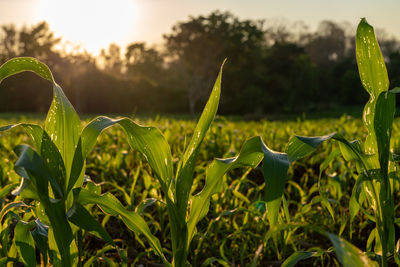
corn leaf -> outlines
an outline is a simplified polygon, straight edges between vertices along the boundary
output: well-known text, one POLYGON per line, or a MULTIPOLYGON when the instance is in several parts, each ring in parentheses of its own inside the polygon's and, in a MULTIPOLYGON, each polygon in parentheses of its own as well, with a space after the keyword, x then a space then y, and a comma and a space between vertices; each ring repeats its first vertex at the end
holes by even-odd
POLYGON ((116 248, 114 247, 110 245, 109 245, 97 251, 96 254, 88 259, 83 266, 84 267, 88 267, 95 266, 95 263, 97 259, 101 258, 104 254, 105 253, 111 250, 113 250, 116 248))
POLYGON ((156 254, 160 256, 165 263, 168 263, 162 251, 161 245, 157 237, 152 234, 149 228, 146 223, 141 216, 136 213, 131 211, 127 211, 119 201, 112 195, 108 193, 101 195, 95 194, 85 189, 74 189, 74 194, 77 202, 83 205, 88 204, 96 204, 105 212, 111 215, 120 217, 129 229, 137 233, 143 234, 147 239, 151 247, 152 247, 156 254))
MULTIPOLYGON (((66 266, 70 265, 71 262, 69 249, 73 238, 71 229, 65 214, 65 202, 61 201, 55 201, 50 199, 48 187, 48 181, 52 186, 57 183, 50 172, 42 158, 32 149, 26 145, 20 145, 15 148, 15 151, 19 158, 15 165, 15 171, 20 175, 24 177, 26 176, 34 185, 38 194, 39 199, 45 210, 45 212, 49 219, 54 232, 54 237, 56 242, 64 264, 66 266)), ((53 187, 57 190, 58 185, 53 187)))
POLYGON ((48 241, 48 231, 49 227, 41 222, 38 218, 35 221, 35 226, 34 230, 31 231, 31 233, 36 245, 40 252, 43 256, 43 262, 47 262, 48 241))
POLYGON ((380 266, 376 262, 372 261, 363 253, 356 247, 351 244, 347 241, 331 233, 326 233, 335 248, 336 255, 341 264, 345 267, 353 267, 376 266, 380 266))
POLYGON ((289 164, 286 154, 272 151, 265 145, 260 137, 254 137, 245 142, 238 156, 226 159, 217 159, 207 168, 206 183, 202 191, 193 197, 190 215, 188 223, 188 240, 187 244, 189 244, 194 235, 196 223, 207 214, 209 207, 209 200, 212 195, 220 191, 223 175, 230 170, 239 167, 248 167, 255 168, 260 162, 264 158, 263 162, 264 174, 266 182, 267 207, 270 214, 270 219, 274 222, 278 215, 279 209, 276 205, 280 205, 280 200, 283 193, 284 184, 289 164))
POLYGON ((281 199, 283 194, 287 173, 290 163, 288 159, 287 154, 273 151, 264 145, 261 147, 264 154, 263 165, 263 169, 265 181, 265 198, 267 210, 268 211, 267 216, 271 227, 272 226, 276 225, 278 219, 279 211, 281 204, 281 199))
POLYGON ((350 142, 346 140, 343 136, 337 133, 333 133, 325 136, 310 137, 296 136, 292 137, 287 145, 286 152, 288 156, 289 161, 292 162, 306 156, 317 149, 320 144, 328 140, 332 139, 338 141, 343 145, 344 149, 340 151, 346 160, 357 160, 364 164, 362 165, 369 170, 368 166, 368 155, 364 154, 358 141, 354 141, 350 142))
POLYGON ((102 116, 91 121, 84 129, 78 144, 74 153, 74 157, 70 181, 69 182, 67 192, 72 189, 75 183, 82 174, 82 169, 84 165, 84 161, 89 152, 92 150, 97 139, 101 132, 107 128, 116 124, 121 125, 127 134, 129 143, 132 148, 140 152, 147 160, 154 171, 165 191, 168 192, 168 188, 172 177, 172 158, 170 148, 164 137, 158 129, 154 127, 150 127, 140 126, 128 118, 116 119, 112 119, 102 116))
POLYGON ((53 82, 53 77, 50 71, 46 65, 34 58, 28 57, 18 57, 10 60, 6 62, 0 66, 0 82, 6 78, 15 74, 26 71, 30 71, 35 73, 43 78, 53 82))
MULTIPOLYGON (((387 187, 389 183, 388 180, 388 172, 390 153, 390 141, 395 110, 395 94, 390 91, 380 93, 376 102, 376 108, 374 116, 374 131, 376 135, 380 167, 382 176, 387 187)), ((390 187, 389 190, 388 194, 390 195, 390 187)))
POLYGON ((323 142, 335 136, 335 133, 324 136, 317 137, 313 137, 295 136, 294 137, 290 139, 289 143, 287 144, 286 153, 288 154, 288 158, 291 163, 306 156, 312 152, 323 142))
POLYGON ((193 183, 193 177, 194 169, 200 146, 216 114, 218 107, 221 91, 222 68, 225 62, 224 60, 209 98, 198 122, 194 131, 191 141, 186 149, 177 172, 176 193, 176 199, 179 212, 181 216, 185 216, 187 204, 189 198, 189 194, 193 183))
POLYGON ((374 30, 372 26, 368 24, 364 17, 359 24, 357 29, 356 40, 356 57, 361 81, 364 87, 369 93, 377 98, 380 93, 388 90, 389 85, 389 81, 387 72, 382 54, 379 48, 379 45, 375 37, 374 30))
POLYGON ((128 141, 131 147, 143 154, 162 185, 166 190, 169 186, 172 178, 172 158, 170 148, 164 137, 158 129, 154 127, 147 127, 141 126, 127 118, 116 121, 122 126, 128 137, 128 141))
MULTIPOLYGON (((36 149, 41 157, 44 159, 45 163, 56 183, 52 182, 51 183, 55 195, 58 200, 64 196, 64 181, 66 178, 66 173, 64 164, 61 156, 58 149, 49 136, 39 125, 26 123, 20 123, 22 124, 8 125, 0 128, 0 132, 12 129, 19 127, 23 127, 34 142, 36 149)), ((18 191, 18 195, 24 189, 27 184, 23 179, 20 187, 18 191)))
POLYGON ((51 139, 57 146, 64 161, 67 174, 67 178, 70 177, 70 173, 74 154, 79 138, 81 131, 81 123, 79 118, 73 107, 57 83, 53 83, 53 91, 54 97, 45 122, 45 130, 50 135, 51 139))
POLYGON ((15 152, 19 157, 18 161, 15 164, 15 170, 19 175, 24 177, 26 176, 30 177, 31 176, 26 174, 29 172, 34 174, 35 179, 31 180, 35 186, 35 187, 41 196, 49 196, 49 193, 47 184, 49 181, 51 185, 56 198, 61 198, 63 194, 61 187, 59 183, 54 177, 48 167, 45 161, 32 149, 26 145, 20 145, 15 148, 15 152))
MULTIPOLYGON (((8 61, 1 66, 0 67, 0 82, 4 79, 12 75, 25 71, 30 71, 35 73, 41 77, 52 82, 53 86, 53 100, 45 122, 45 129, 54 143, 57 147, 64 161, 66 172, 67 181, 68 180, 72 164, 75 148, 78 142, 81 129, 81 124, 79 118, 69 100, 67 99, 60 86, 56 84, 51 72, 47 66, 36 59, 27 57, 23 57, 21 58, 15 58, 8 61)), ((64 189, 68 184, 63 184, 64 189)))
POLYGON ((14 232, 15 233, 14 238, 14 240, 15 244, 25 266, 31 267, 35 267, 36 266, 36 262, 35 247, 34 240, 30 232, 30 228, 32 227, 32 224, 23 222, 24 221, 19 221, 16 225, 14 232))
POLYGON ((395 248, 394 227, 394 201, 389 178, 389 160, 391 155, 390 148, 390 140, 392 131, 392 127, 395 111, 395 94, 390 91, 380 93, 376 103, 376 107, 374 119, 374 128, 377 141, 378 153, 382 183, 380 186, 380 198, 386 200, 382 204, 383 213, 385 217, 383 221, 384 232, 386 236, 389 251, 393 252, 395 248))
POLYGON ((296 265, 299 261, 313 257, 315 257, 318 253, 314 251, 313 252, 309 251, 297 251, 290 256, 282 263, 281 267, 292 267, 296 265))
POLYGON ((97 233, 100 237, 109 243, 113 245, 115 245, 112 239, 99 222, 95 220, 91 214, 80 204, 78 203, 74 203, 74 204, 67 214, 68 220, 72 222, 72 223, 85 230, 97 233))
POLYGON ((376 102, 380 94, 388 90, 389 86, 388 76, 384 60, 374 33, 373 27, 369 25, 365 19, 362 19, 357 28, 356 43, 356 55, 360 78, 363 85, 366 90, 370 95, 370 99, 364 108, 363 119, 364 123, 368 130, 368 134, 365 142, 366 152, 367 153, 376 155, 376 162, 378 159, 378 150, 375 129, 374 125, 375 121, 375 114, 376 102))
POLYGON ((0 132, 5 131, 19 127, 23 127, 31 138, 34 144, 37 151, 41 151, 41 148, 43 131, 42 127, 38 125, 29 123, 22 123, 18 124, 8 125, 0 127, 0 132))

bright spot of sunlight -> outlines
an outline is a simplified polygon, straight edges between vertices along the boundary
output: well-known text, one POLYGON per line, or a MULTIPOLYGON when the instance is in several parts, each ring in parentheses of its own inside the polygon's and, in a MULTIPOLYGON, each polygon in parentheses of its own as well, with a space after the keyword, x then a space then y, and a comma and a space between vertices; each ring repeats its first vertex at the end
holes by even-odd
POLYGON ((119 44, 132 40, 138 25, 139 8, 135 0, 114 0, 110 1, 102 0, 39 0, 37 8, 38 16, 49 23, 50 27, 57 35, 82 46, 92 53, 97 54, 101 48, 107 48, 110 43, 114 42, 119 44))

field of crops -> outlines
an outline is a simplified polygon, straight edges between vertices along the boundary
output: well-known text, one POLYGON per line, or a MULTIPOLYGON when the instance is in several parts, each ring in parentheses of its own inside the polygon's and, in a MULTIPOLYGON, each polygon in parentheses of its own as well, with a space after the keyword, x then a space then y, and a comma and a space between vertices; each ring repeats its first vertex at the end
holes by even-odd
MULTIPOLYGON (((198 232, 191 246, 189 260, 195 266, 213 262, 217 266, 248 266, 257 254, 259 266, 273 265, 278 266, 295 251, 317 251, 321 253, 314 258, 300 262, 298 266, 320 265, 324 264, 328 266, 338 264, 328 240, 309 229, 294 228, 282 231, 280 240, 275 243, 271 240, 263 241, 269 228, 264 203, 264 181, 260 166, 254 170, 246 169, 229 172, 224 178, 222 193, 213 197, 209 214, 199 223, 198 232)), ((284 196, 287 203, 288 211, 282 210, 279 221, 289 223, 309 224, 340 235, 365 251, 370 229, 374 227, 367 218, 360 213, 350 224, 349 203, 356 176, 354 164, 346 163, 337 153, 339 144, 332 142, 325 144, 314 153, 305 159, 295 163, 289 170, 284 196), (321 163, 331 155, 336 157, 321 174, 321 191, 327 194, 333 210, 332 216, 321 202, 318 186, 319 170, 321 163)), ((148 199, 159 199, 161 194, 160 185, 153 175, 145 159, 137 152, 132 151, 126 141, 122 129, 115 128, 102 134, 94 150, 87 159, 87 174, 94 182, 103 184, 103 191, 113 192, 123 204, 133 210, 142 203, 147 203, 144 215, 152 230, 164 245, 167 253, 171 250, 165 203, 148 201, 148 199)), ((338 131, 349 139, 365 139, 366 133, 360 118, 345 116, 337 119, 304 120, 290 121, 229 121, 221 117, 217 117, 201 148, 200 155, 197 162, 194 191, 199 190, 204 183, 206 165, 217 157, 227 158, 236 155, 245 140, 255 135, 260 135, 268 146, 279 151, 283 151, 290 137, 295 134, 310 136, 338 131)), ((160 262, 159 258, 149 249, 142 237, 131 232, 117 219, 99 213, 96 217, 122 248, 127 250, 127 262, 148 264, 160 262)), ((174 162, 182 154, 185 139, 192 135, 195 125, 195 121, 170 119, 161 117, 154 120, 135 120, 142 125, 153 125, 159 127, 171 145, 174 162)), ((22 129, 11 135, 1 134, 1 176, 1 187, 18 182, 20 178, 13 171, 13 163, 18 159, 12 151, 17 144, 23 143, 32 144, 22 129)), ((97 259, 97 263, 106 262, 110 259, 118 265, 124 260, 105 242, 87 233, 84 237, 83 242, 86 260, 97 253, 102 257, 97 259), (98 252, 105 247, 104 254, 98 252)), ((400 152, 400 121, 395 120, 393 134, 393 146, 400 152)), ((0 125, 6 125, 21 119, 17 117, 14 119, 0 120, 0 125)), ((24 121, 40 122, 28 116, 24 121)), ((400 201, 400 195, 396 194, 396 202, 400 201)))
POLYGON ((346 116, 336 119, 281 121, 232 121, 216 116, 221 92, 222 67, 203 112, 197 121, 162 118, 137 120, 125 117, 115 118, 101 116, 82 122, 45 64, 33 58, 15 58, 0 66, 0 81, 22 71, 32 71, 53 84, 53 101, 44 123, 5 115, 0 125, 0 193, 1 202, 0 223, 0 265, 21 263, 27 266, 129 266, 134 265, 157 266, 161 263, 166 266, 286 266, 301 265, 332 266, 341 264, 345 266, 388 266, 400 263, 399 244, 397 235, 399 188, 397 164, 400 159, 400 142, 399 121, 395 119, 395 94, 400 92, 399 88, 390 89, 386 68, 371 26, 362 18, 357 31, 357 59, 361 80, 371 97, 364 109, 363 120, 346 116))
MULTIPOLYGON (((335 264, 336 260, 329 241, 311 230, 295 229, 284 230, 276 243, 271 240, 262 242, 269 228, 264 203, 264 180, 260 166, 254 170, 244 169, 229 172, 224 178, 222 193, 213 197, 209 214, 199 223, 198 230, 190 249, 189 261, 196 267, 206 262, 231 266, 248 266, 257 254, 260 267, 270 263, 277 266, 295 251, 324 251, 320 256, 304 262, 304 265, 328 263, 335 264)), ((297 162, 290 168, 284 195, 287 203, 288 210, 281 213, 279 221, 314 225, 341 236, 364 250, 372 225, 361 213, 350 225, 349 204, 352 186, 355 180, 354 165, 345 162, 337 153, 338 144, 332 142, 326 144, 304 160, 297 162), (326 193, 332 207, 333 217, 321 203, 321 198, 318 189, 319 165, 332 154, 337 156, 321 174, 321 191, 326 193)), ((113 192, 123 204, 133 210, 136 206, 146 203, 146 208, 142 211, 152 231, 164 245, 167 254, 171 250, 165 203, 148 201, 148 199, 160 199, 162 193, 159 185, 146 161, 139 153, 132 151, 127 143, 122 129, 115 128, 102 134, 95 148, 88 157, 86 172, 94 182, 103 184, 103 191, 113 192)), ((217 117, 202 145, 196 165, 196 172, 193 190, 197 191, 203 186, 206 166, 216 157, 224 158, 236 155, 246 139, 259 134, 268 146, 278 151, 283 151, 290 137, 295 134, 311 136, 339 131, 349 139, 364 139, 366 134, 360 119, 344 116, 338 119, 331 119, 287 121, 229 121, 223 118, 217 117)), ((119 246, 127 250, 127 261, 137 263, 156 263, 160 261, 147 247, 146 242, 142 237, 131 232, 118 220, 98 213, 97 219, 104 225, 113 239, 119 239, 119 246)), ((184 148, 185 139, 192 135, 195 125, 194 121, 161 118, 154 120, 137 120, 140 124, 158 126, 171 145, 173 161, 177 162, 184 148)), ((31 143, 22 130, 15 131, 13 135, 1 134, 1 186, 16 182, 20 179, 12 170, 17 157, 11 150, 19 143, 31 143)), ((86 260, 108 244, 88 234, 84 236, 83 243, 86 260)), ((99 261, 106 262, 108 257, 117 264, 121 259, 114 249, 104 253, 99 261)), ((395 146, 400 148, 400 123, 394 123, 393 138, 395 146)), ((6 125, 17 120, 0 120, 0 125, 6 125)))

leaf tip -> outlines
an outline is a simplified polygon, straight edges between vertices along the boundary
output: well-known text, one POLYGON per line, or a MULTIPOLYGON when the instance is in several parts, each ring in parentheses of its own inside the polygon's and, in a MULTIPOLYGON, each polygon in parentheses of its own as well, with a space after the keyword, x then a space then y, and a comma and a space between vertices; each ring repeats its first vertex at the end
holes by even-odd
POLYGON ((373 30, 373 28, 367 21, 365 17, 362 17, 360 21, 357 28, 357 33, 358 33, 363 30, 369 31, 367 30, 373 30))
POLYGON ((223 61, 221 65, 221 70, 222 70, 228 58, 226 57, 223 61))

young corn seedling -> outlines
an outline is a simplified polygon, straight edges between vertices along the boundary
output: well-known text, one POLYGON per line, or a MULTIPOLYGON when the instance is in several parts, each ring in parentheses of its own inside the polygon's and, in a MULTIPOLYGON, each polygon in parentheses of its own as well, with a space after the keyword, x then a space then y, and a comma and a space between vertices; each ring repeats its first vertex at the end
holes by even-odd
POLYGON ((158 170, 164 170, 169 162, 163 161, 170 159, 170 154, 165 156, 163 148, 166 144, 161 134, 156 128, 139 126, 129 119, 124 118, 115 120, 105 117, 99 117, 95 119, 82 129, 79 117, 59 86, 55 82, 51 72, 46 65, 33 58, 15 58, 8 61, 0 67, 0 81, 12 75, 25 71, 31 71, 48 80, 52 83, 54 97, 43 128, 39 125, 24 123, 1 127, 0 132, 17 127, 23 127, 32 139, 35 149, 27 145, 19 145, 14 149, 19 158, 15 165, 15 172, 22 177, 21 185, 12 192, 17 196, 16 201, 5 206, 2 211, 2 217, 9 212, 11 207, 26 206, 21 200, 33 200, 31 207, 33 211, 30 216, 25 216, 19 221, 15 230, 15 244, 23 263, 28 266, 36 266, 35 244, 40 250, 45 260, 49 254, 50 262, 55 266, 71 266, 81 265, 81 246, 82 230, 86 230, 95 234, 113 245, 113 240, 85 207, 86 204, 97 204, 107 213, 120 217, 129 228, 146 236, 152 248, 166 262, 159 241, 153 236, 144 220, 134 212, 126 210, 118 200, 109 193, 99 196, 101 189, 89 181, 84 189, 85 158, 93 148, 99 134, 108 127, 119 123, 128 134, 130 143, 135 148, 146 155, 148 149, 157 153, 148 155, 149 164, 158 170), (46 240, 36 238, 35 230, 48 229, 39 232, 41 236, 45 236, 46 240), (163 165, 157 165, 162 158, 163 165))
POLYGON ((371 97, 364 108, 363 121, 368 133, 365 142, 355 141, 349 142, 342 136, 336 133, 321 137, 307 137, 295 136, 288 144, 287 151, 289 159, 296 160, 300 155, 304 156, 312 152, 323 142, 330 139, 339 141, 341 153, 345 160, 355 162, 359 175, 354 186, 349 206, 351 221, 360 210, 367 218, 375 223, 375 229, 370 233, 369 244, 375 241, 375 246, 374 250, 382 266, 388 266, 388 258, 392 255, 396 256, 395 249, 394 218, 394 183, 397 178, 395 162, 399 157, 390 151, 390 141, 395 110, 395 96, 400 90, 396 88, 389 90, 389 82, 386 67, 372 27, 363 18, 357 27, 356 46, 356 56, 361 82, 371 97))

